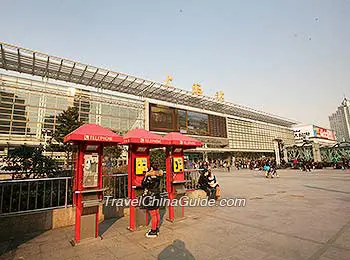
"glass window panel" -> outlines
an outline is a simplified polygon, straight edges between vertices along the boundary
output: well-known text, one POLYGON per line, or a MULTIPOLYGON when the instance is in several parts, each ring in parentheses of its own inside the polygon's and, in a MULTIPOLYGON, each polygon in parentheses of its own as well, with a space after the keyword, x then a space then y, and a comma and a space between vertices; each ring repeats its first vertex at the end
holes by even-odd
POLYGON ((0 106, 0 108, 3 109, 12 110, 13 104, 11 103, 2 103, 1 101, 0 106))
POLYGON ((68 107, 68 99, 66 98, 62 98, 58 97, 57 100, 57 108, 63 111, 64 109, 65 111, 68 107))
POLYGON ((111 128, 110 118, 106 117, 102 117, 101 121, 101 125, 107 128, 111 128))
POLYGON ((101 109, 101 114, 104 115, 110 115, 111 113, 111 106, 108 104, 102 104, 101 109))

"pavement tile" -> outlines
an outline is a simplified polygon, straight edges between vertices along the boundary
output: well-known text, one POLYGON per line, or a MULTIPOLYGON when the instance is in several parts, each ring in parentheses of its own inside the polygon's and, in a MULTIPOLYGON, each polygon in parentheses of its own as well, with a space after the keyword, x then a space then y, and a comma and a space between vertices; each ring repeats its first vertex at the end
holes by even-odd
POLYGON ((144 252, 144 248, 143 248, 133 241, 129 240, 119 240, 115 238, 107 240, 105 240, 105 239, 101 241, 103 244, 103 248, 106 249, 116 258, 125 257, 131 254, 139 253, 143 253, 144 252))
POLYGON ((265 259, 263 258, 267 256, 267 253, 263 251, 247 245, 242 244, 229 250, 220 253, 220 254, 217 258, 217 259, 226 260, 248 260, 252 259, 256 260, 260 260, 265 259))
POLYGON ((138 244, 147 249, 164 245, 174 240, 175 237, 176 239, 176 235, 174 234, 160 234, 158 238, 150 239, 146 238, 138 241, 138 244))
POLYGON ((314 243, 309 241, 303 240, 285 235, 278 234, 270 232, 266 232, 246 241, 245 244, 268 253, 275 256, 279 256, 285 259, 299 259, 297 260, 307 259, 314 254, 314 252, 321 248, 324 245, 314 243))
POLYGON ((102 250, 90 251, 89 253, 85 253, 79 254, 79 259, 86 260, 107 259, 105 260, 109 259, 107 260, 119 259, 111 252, 109 250, 105 249, 106 250, 102 250))
POLYGON ((123 258, 119 258, 117 259, 130 260, 150 260, 157 259, 154 256, 149 253, 145 251, 146 252, 139 253, 141 252, 135 253, 133 253, 129 255, 125 256, 121 257, 123 258))
MULTIPOLYGON (((350 250, 350 228, 347 228, 336 240, 334 243, 334 245, 350 250)), ((350 257, 349 258, 350 260, 350 257)))
POLYGON ((349 260, 350 258, 350 250, 341 249, 332 247, 329 247, 326 251, 322 256, 330 259, 341 260, 349 260))
MULTIPOLYGON (((64 259, 65 260, 67 259, 78 258, 78 253, 75 249, 71 248, 66 248, 68 249, 52 251, 41 252, 38 259, 43 260, 47 259, 54 260, 64 259)), ((26 257, 24 257, 25 259, 26 260, 26 257)))

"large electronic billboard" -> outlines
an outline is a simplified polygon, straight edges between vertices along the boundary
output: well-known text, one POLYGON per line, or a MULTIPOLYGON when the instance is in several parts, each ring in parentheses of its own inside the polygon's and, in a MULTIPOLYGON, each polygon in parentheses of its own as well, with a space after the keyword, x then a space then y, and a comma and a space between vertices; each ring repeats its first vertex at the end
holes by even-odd
POLYGON ((177 125, 176 127, 175 113, 175 109, 163 106, 157 106, 151 105, 150 108, 150 130, 157 131, 176 131, 177 125))
POLYGON ((335 135, 333 130, 331 130, 315 126, 313 128, 313 133, 315 137, 327 139, 335 141, 336 140, 335 135))
POLYGON ((227 138, 226 122, 226 118, 218 116, 212 115, 180 109, 173 108, 165 106, 150 104, 150 131, 158 131, 167 132, 176 131, 185 134, 204 136, 208 136, 219 137, 227 138))
POLYGON ((194 112, 187 111, 187 119, 188 117, 187 124, 187 128, 188 134, 195 135, 209 135, 208 125, 209 119, 209 118, 207 114, 205 114, 194 112))

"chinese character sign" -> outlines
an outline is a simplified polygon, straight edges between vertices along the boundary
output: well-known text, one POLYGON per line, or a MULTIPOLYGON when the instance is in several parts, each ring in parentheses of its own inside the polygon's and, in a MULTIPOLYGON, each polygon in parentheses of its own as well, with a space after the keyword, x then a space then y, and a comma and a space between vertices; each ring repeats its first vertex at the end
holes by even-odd
POLYGON ((219 101, 224 101, 224 93, 221 91, 217 91, 215 95, 215 98, 219 101))
POLYGON ((200 84, 198 83, 194 83, 192 86, 192 93, 198 95, 202 96, 203 94, 203 92, 200 84))

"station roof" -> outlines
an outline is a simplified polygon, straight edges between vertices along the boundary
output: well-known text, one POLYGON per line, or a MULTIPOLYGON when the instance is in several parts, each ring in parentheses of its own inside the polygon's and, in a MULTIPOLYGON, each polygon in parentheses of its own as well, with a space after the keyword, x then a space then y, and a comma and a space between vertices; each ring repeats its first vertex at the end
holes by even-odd
POLYGON ((198 147, 202 146, 202 142, 193 138, 182 134, 177 132, 171 132, 169 133, 163 137, 163 141, 164 140, 168 141, 171 145, 177 146, 188 147, 198 147))
POLYGON ((113 71, 84 64, 74 61, 49 55, 35 51, 0 42, 0 68, 52 79, 104 89, 147 98, 154 99, 221 113, 234 116, 265 122, 288 127, 296 123, 295 121, 225 101, 218 101, 213 97, 196 95, 189 91, 165 85, 160 83, 113 71))
POLYGON ((124 138, 120 136, 110 130, 103 127, 99 125, 93 124, 84 124, 64 137, 64 142, 75 141, 93 142, 102 143, 122 143, 124 138))
POLYGON ((150 132, 144 129, 136 128, 138 129, 133 129, 126 133, 123 138, 123 144, 143 144, 156 145, 160 145, 169 144, 169 142, 165 140, 163 140, 161 136, 150 132))

